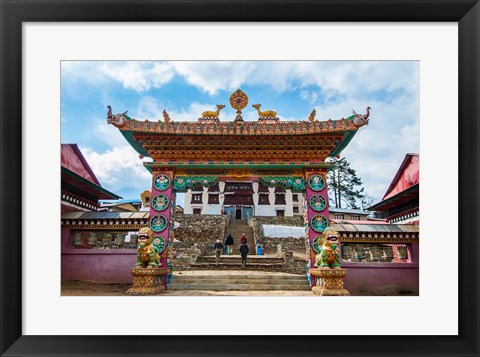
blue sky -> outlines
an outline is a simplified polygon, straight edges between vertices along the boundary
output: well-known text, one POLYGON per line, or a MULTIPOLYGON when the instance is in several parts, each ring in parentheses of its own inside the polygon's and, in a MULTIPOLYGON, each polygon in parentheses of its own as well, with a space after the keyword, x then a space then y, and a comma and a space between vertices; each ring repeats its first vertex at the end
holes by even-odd
POLYGON ((138 156, 115 127, 106 123, 107 105, 111 105, 115 114, 128 110, 132 118, 155 120, 162 118, 162 110, 167 109, 173 121, 196 121, 203 111, 215 109, 216 104, 226 104, 220 115, 220 120, 233 120, 236 112, 229 105, 228 99, 233 90, 240 88, 249 96, 249 105, 244 111, 245 120, 257 120, 257 114, 250 104, 261 103, 264 110, 271 109, 276 110, 281 120, 306 120, 312 109, 316 109, 318 120, 337 119, 349 116, 353 110, 363 114, 367 106, 373 107, 369 125, 360 129, 350 144, 342 153, 362 179, 367 193, 377 203, 383 196, 406 153, 419 152, 419 62, 415 61, 177 61, 170 62, 153 61, 61 61, 61 107, 62 143, 77 143, 79 147, 104 187, 127 199, 138 199, 140 193, 150 188, 150 176, 138 156))

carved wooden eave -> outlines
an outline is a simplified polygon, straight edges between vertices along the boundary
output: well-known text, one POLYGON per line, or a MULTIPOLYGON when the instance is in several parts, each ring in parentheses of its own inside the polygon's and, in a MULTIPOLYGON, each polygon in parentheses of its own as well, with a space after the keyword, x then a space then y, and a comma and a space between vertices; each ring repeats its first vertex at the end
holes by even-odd
POLYGON ((168 163, 181 162, 222 162, 230 164, 263 162, 267 165, 277 163, 292 163, 297 162, 301 166, 310 163, 323 163, 327 157, 336 156, 345 148, 360 127, 353 120, 354 116, 338 120, 318 121, 313 122, 305 121, 288 121, 269 124, 258 122, 221 122, 210 124, 194 122, 166 122, 141 121, 133 119, 124 114, 119 114, 122 119, 121 125, 115 125, 131 145, 140 155, 153 158, 154 162, 168 163))

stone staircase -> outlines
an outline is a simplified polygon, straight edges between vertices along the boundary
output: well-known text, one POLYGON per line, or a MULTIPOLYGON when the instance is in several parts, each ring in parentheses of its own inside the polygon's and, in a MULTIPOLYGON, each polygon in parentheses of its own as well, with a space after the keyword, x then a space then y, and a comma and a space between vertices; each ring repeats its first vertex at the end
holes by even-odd
MULTIPOLYGON (((191 267, 197 270, 209 270, 213 269, 220 270, 237 270, 241 268, 241 255, 235 255, 229 256, 227 255, 221 255, 218 267, 215 260, 215 256, 200 256, 195 263, 191 263, 191 267)), ((245 270, 279 271, 285 266, 285 260, 281 257, 272 257, 251 255, 249 254, 247 258, 247 262, 245 270)))
POLYGON ((253 228, 248 225, 247 220, 230 220, 230 223, 226 226, 224 239, 229 233, 233 235, 234 241, 233 254, 239 254, 240 241, 240 237, 245 234, 247 238, 247 245, 249 249, 249 255, 251 256, 256 255, 256 251, 254 241, 253 232, 253 228))
POLYGON ((167 288, 171 290, 202 290, 225 291, 265 291, 278 290, 291 291, 298 290, 307 291, 311 289, 308 283, 307 276, 284 273, 271 273, 255 272, 256 274, 245 271, 241 271, 229 272, 228 275, 210 271, 200 275, 196 275, 185 271, 182 275, 175 273, 167 288))

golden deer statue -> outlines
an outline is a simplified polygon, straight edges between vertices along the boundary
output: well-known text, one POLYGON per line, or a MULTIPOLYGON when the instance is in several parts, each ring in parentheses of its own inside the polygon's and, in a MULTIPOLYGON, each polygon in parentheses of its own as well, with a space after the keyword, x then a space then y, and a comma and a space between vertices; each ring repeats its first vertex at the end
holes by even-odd
POLYGON ((206 111, 201 114, 202 118, 205 119, 214 118, 218 118, 219 114, 221 110, 221 109, 225 108, 225 105, 217 105, 217 110, 215 111, 206 111))
POLYGON ((258 110, 257 111, 260 118, 276 118, 278 113, 272 110, 262 111, 260 110, 261 106, 261 104, 254 104, 251 106, 258 110))

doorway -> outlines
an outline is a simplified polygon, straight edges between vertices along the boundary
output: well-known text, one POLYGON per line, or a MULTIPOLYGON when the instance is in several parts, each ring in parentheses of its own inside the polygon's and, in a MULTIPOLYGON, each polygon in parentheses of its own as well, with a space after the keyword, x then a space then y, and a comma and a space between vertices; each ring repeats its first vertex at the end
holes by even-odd
POLYGON ((237 206, 236 209, 235 219, 240 220, 242 219, 242 211, 240 206, 237 206))

